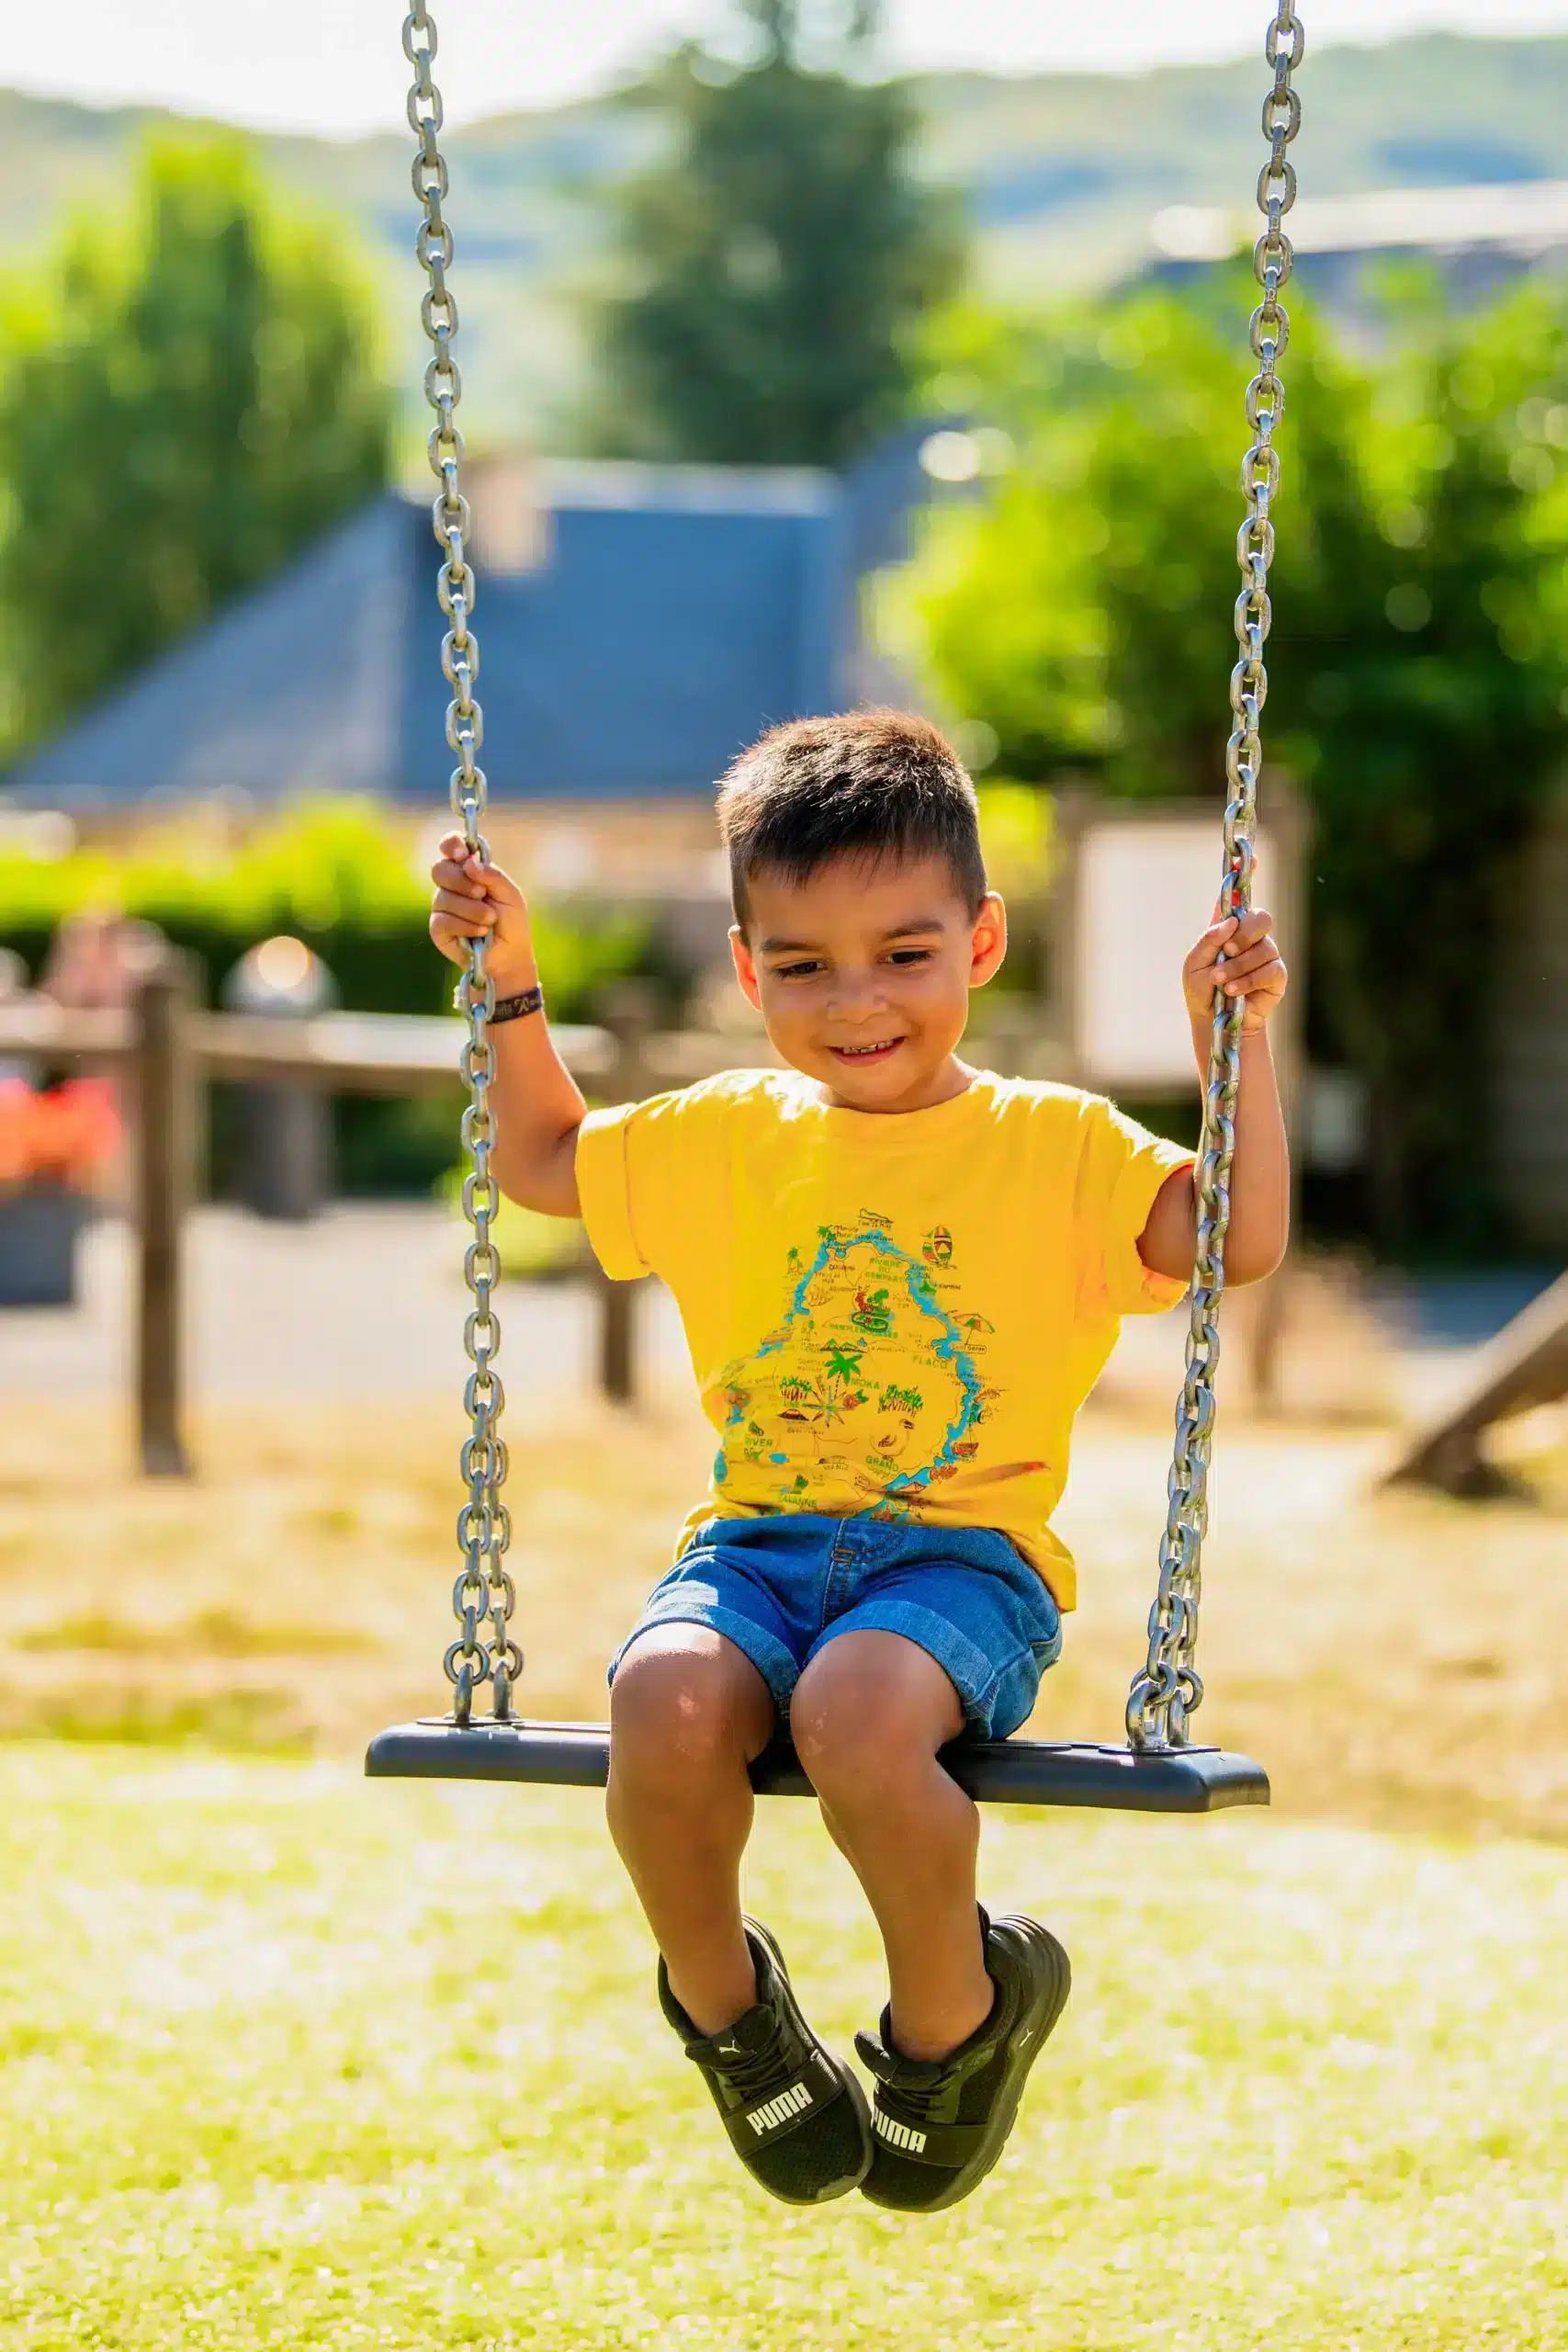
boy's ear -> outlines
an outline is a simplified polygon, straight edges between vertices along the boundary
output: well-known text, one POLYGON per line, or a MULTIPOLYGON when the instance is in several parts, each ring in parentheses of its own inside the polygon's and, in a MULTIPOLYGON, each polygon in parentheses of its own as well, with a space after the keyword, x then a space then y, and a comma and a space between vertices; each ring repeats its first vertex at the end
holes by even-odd
POLYGON ((1005 959, 1008 941, 1007 915, 1004 902, 998 893, 987 890, 976 919, 972 934, 969 982, 970 987, 981 987, 992 978, 1005 959))
POLYGON ((728 935, 734 967, 739 985, 747 1000, 754 1009, 761 1011, 760 993, 755 962, 747 942, 743 927, 737 923, 731 925, 728 935))

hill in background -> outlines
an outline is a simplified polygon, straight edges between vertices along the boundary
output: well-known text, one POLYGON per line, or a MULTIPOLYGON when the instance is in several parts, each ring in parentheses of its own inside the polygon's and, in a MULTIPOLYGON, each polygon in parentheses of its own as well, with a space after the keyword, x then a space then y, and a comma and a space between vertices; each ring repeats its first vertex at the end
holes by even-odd
MULTIPOLYGON (((985 283, 1013 294, 1107 283, 1139 265, 1149 250, 1149 221, 1164 205, 1246 200, 1263 153, 1258 120, 1267 74, 1259 57, 1223 66, 1175 67, 1138 76, 937 74, 913 82, 929 120, 924 163, 932 178, 963 189, 974 228, 977 269, 985 283)), ((547 111, 495 118, 450 139, 468 417, 494 438, 536 435, 570 447, 572 385, 579 363, 573 298, 607 262, 595 192, 652 153, 660 130, 633 90, 622 90, 547 111)), ((1568 178, 1568 39, 1485 40, 1434 34, 1376 48, 1341 47, 1311 55, 1301 77, 1307 118, 1295 155, 1313 194, 1349 194, 1384 187, 1568 178)), ((171 118, 139 109, 100 111, 0 91, 0 197, 14 254, 38 249, 62 204, 115 194, 139 139, 171 118)), ((407 133, 349 141, 262 136, 257 142, 276 177, 346 215, 383 277, 400 379, 417 383, 416 277, 407 133)))

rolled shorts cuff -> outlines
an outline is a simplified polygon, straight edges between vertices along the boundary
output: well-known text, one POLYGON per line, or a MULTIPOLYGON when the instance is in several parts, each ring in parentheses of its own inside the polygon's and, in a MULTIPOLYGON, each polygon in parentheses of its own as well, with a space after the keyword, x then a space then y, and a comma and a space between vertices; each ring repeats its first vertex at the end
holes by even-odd
POLYGON ((943 1616, 897 1595, 864 1600, 824 1630, 808 1654, 814 1657, 837 1636, 860 1631, 883 1631, 901 1636, 925 1651, 948 1676, 964 1705, 965 1736, 998 1739, 1010 1736, 1032 1713, 1043 1672, 1060 1655, 1061 1631, 1058 1620, 1054 1640, 1039 1648, 1025 1643, 999 1664, 943 1616))
POLYGON ((611 1684, 628 1652, 648 1631, 661 1624, 690 1623, 710 1627, 738 1647, 763 1678, 781 1720, 784 1717, 800 1671, 789 1648, 754 1621, 714 1600, 708 1601, 694 1594, 691 1586, 676 1585, 667 1594, 654 1593, 645 1612, 612 1660, 605 1679, 611 1684))

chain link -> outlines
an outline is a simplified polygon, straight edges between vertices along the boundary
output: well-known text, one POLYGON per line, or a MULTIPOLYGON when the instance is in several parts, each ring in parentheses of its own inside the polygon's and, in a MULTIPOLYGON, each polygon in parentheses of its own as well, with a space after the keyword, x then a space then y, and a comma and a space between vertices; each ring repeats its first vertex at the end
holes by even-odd
MULTIPOLYGON (((497 1720, 512 1716, 512 1690, 524 1659, 509 1631, 515 1589, 503 1564, 510 1539, 510 1518, 500 1493, 507 1473, 507 1448, 498 1430, 505 1393, 495 1363, 502 1331, 492 1301, 501 1266, 491 1230, 500 1200, 490 1165, 495 1130, 489 1095, 495 1065, 487 1024, 496 1001, 483 939, 471 942, 462 1001, 468 1025, 459 1068, 469 1096, 460 1132, 468 1164, 461 1202, 473 1233, 465 1256, 465 1277, 474 1303, 465 1323, 464 1346, 471 1365, 463 1397, 471 1428, 459 1457, 467 1496, 457 1518, 457 1540, 464 1564, 453 1589, 453 1611, 462 1632, 446 1651, 445 1670, 453 1686, 455 1722, 469 1724, 476 1690, 488 1680, 497 1720)), ((433 74, 438 32, 426 6, 415 0, 405 17, 401 44, 414 73, 406 111, 418 144, 412 186, 424 213, 414 248, 428 279, 420 315, 434 353, 424 375, 424 393, 436 417, 428 439, 429 463, 442 487, 433 503, 434 534, 442 551, 436 595, 449 624, 442 647, 442 670, 453 691, 446 720, 446 741, 457 759, 450 779, 450 800, 470 854, 488 863, 489 848, 479 827, 489 796, 478 755, 483 741, 482 712, 473 692, 479 672, 479 646, 471 624, 477 588, 467 553, 470 513, 459 481, 464 439, 455 421, 462 383, 452 352, 459 316, 447 279, 455 246, 443 209, 450 183, 438 141, 445 114, 433 74)))
MULTIPOLYGON (((1156 1596, 1149 1616, 1147 1661, 1132 1684, 1125 1712, 1129 1741, 1139 1751, 1184 1747, 1204 1689, 1194 1664, 1199 1622, 1201 1549, 1208 1524, 1208 1483, 1215 1407, 1213 1382, 1220 1353, 1218 1310, 1224 1283, 1245 1000, 1215 992, 1197 1181, 1198 1223, 1184 1382, 1179 1403, 1156 1596)), ((1271 150, 1258 180, 1258 204, 1267 224, 1255 247, 1254 267, 1263 296, 1250 321, 1250 344, 1258 367, 1246 392, 1246 415, 1253 435, 1240 474, 1247 511, 1236 541, 1244 585, 1234 612, 1239 655, 1229 685, 1234 726, 1227 744, 1222 913, 1242 915, 1250 907, 1258 786, 1261 760, 1260 719, 1269 689, 1264 653, 1272 617, 1267 581, 1276 542, 1270 507, 1280 482, 1280 461, 1272 439, 1284 413, 1284 389, 1276 369, 1289 340, 1289 319, 1279 295, 1292 273, 1293 253, 1281 223, 1296 199, 1296 174, 1285 152, 1301 126, 1301 99, 1291 80, 1304 53, 1304 34, 1291 0, 1280 0, 1264 47, 1275 80, 1263 103, 1262 128, 1271 150)))

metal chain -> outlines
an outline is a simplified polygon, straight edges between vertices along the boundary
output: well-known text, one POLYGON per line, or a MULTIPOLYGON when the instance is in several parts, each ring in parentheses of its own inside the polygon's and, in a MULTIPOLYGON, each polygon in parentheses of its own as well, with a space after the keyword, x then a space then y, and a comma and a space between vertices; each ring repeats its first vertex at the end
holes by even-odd
MULTIPOLYGON (((1215 1407, 1213 1382, 1220 1353, 1218 1309, 1223 1288, 1245 1001, 1216 988, 1197 1178, 1198 1226, 1184 1382, 1179 1403, 1156 1596, 1150 1613, 1147 1662, 1131 1685, 1125 1715, 1129 1741, 1139 1752, 1183 1747, 1204 1690, 1194 1663, 1199 1621, 1201 1549, 1208 1524, 1208 1482, 1215 1407)), ((1246 414, 1254 437, 1243 463, 1241 481, 1247 509, 1236 543, 1244 585, 1234 614, 1240 653, 1229 690, 1234 724, 1225 752, 1229 797, 1224 817, 1221 912, 1240 915, 1250 908, 1258 786, 1261 762, 1260 718, 1269 689, 1264 652, 1272 617, 1267 578, 1276 542, 1270 509, 1280 481, 1280 460, 1272 440, 1284 411, 1284 390, 1276 368, 1289 340, 1289 318, 1279 298, 1292 268, 1292 247, 1280 224, 1296 198, 1296 174, 1285 152, 1301 126, 1301 100, 1291 80, 1304 53, 1303 31, 1290 0, 1280 0, 1264 47, 1275 80, 1264 102, 1261 125, 1271 152, 1258 177, 1257 200, 1267 224, 1255 247, 1254 270, 1264 295, 1250 320, 1250 344, 1258 365, 1246 393, 1246 414)))
MULTIPOLYGON (((512 1687, 524 1664, 509 1629, 515 1590, 503 1564, 512 1531, 501 1490, 507 1473, 507 1448, 498 1430, 505 1395, 495 1363, 502 1332, 492 1302, 501 1265, 491 1228, 500 1200, 490 1165, 495 1126, 489 1096, 495 1064, 487 1025, 496 1000, 483 938, 470 942, 466 984, 460 990, 468 1024, 459 1067, 470 1095, 460 1129, 469 1163, 461 1200, 473 1234, 465 1255, 465 1277, 473 1300, 463 1340, 471 1366, 463 1398, 471 1427, 459 1458, 468 1496, 457 1516, 457 1540, 465 1563, 453 1589, 453 1609, 462 1631, 445 1654, 445 1670, 454 1688, 454 1720, 469 1723, 477 1688, 490 1682, 495 1718, 510 1720, 512 1687)), ((408 121, 419 142, 412 185, 424 214, 414 248, 430 282, 421 303, 421 321, 434 351, 424 375, 424 392, 437 418, 428 438, 429 462, 442 487, 433 504, 434 533, 443 553, 436 594, 450 625, 442 645, 442 668, 454 695, 446 712, 446 741, 458 760, 450 779, 450 800, 470 854, 488 863, 489 849, 479 826, 487 803, 487 781, 476 759, 483 740, 482 713, 473 693, 480 659, 471 623, 477 587, 466 552, 470 514, 459 482, 464 440, 455 420, 462 382, 452 354, 459 316, 447 279, 455 247, 444 213, 449 175, 437 141, 445 114, 433 74, 437 29, 423 0, 413 0, 404 22, 401 45, 416 74, 408 96, 408 121)))

